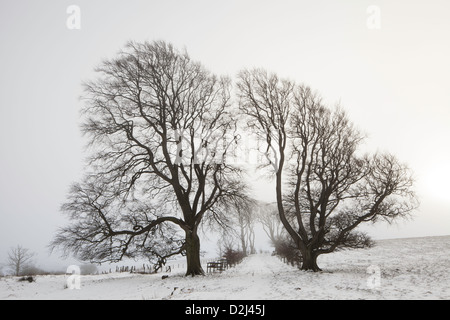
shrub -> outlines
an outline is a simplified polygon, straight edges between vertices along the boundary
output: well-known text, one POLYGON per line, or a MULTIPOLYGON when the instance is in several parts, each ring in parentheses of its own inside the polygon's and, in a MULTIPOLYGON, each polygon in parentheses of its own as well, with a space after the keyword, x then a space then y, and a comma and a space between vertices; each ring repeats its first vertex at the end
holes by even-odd
POLYGON ((233 266, 241 262, 242 260, 245 256, 243 252, 244 251, 241 251, 235 250, 231 248, 227 248, 225 251, 224 255, 223 255, 227 262, 230 266, 233 266))
POLYGON ((276 252, 285 262, 294 266, 299 266, 302 260, 300 252, 292 242, 293 241, 289 238, 282 238, 284 239, 279 239, 275 244, 275 250, 276 252))
POLYGON ((35 278, 34 278, 31 276, 24 276, 18 279, 18 281, 22 282, 27 281, 31 283, 31 282, 35 282, 35 278))

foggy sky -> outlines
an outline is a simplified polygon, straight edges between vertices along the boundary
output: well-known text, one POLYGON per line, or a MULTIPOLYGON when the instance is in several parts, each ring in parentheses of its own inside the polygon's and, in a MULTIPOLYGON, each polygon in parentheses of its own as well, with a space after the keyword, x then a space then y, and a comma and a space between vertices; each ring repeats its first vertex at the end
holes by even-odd
MULTIPOLYGON (((329 105, 339 102, 354 122, 368 137, 366 147, 368 151, 390 151, 415 172, 417 190, 421 203, 414 220, 401 222, 393 226, 382 225, 367 228, 374 239, 442 235, 450 234, 450 200, 448 182, 450 178, 450 62, 450 1, 382 1, 378 0, 266 1, 173 1, 65 1, 1 0, 0 5, 0 151, 0 263, 4 261, 9 248, 18 244, 37 252, 37 265, 45 267, 58 258, 53 255, 49 257, 46 248, 56 228, 66 223, 59 211, 71 183, 79 179, 83 169, 83 141, 79 129, 81 82, 92 77, 94 68, 102 59, 114 56, 127 41, 164 40, 186 49, 192 58, 201 62, 214 73, 234 76, 242 68, 261 67, 318 90, 329 105), (68 29, 68 5, 77 5, 80 9, 80 29, 68 29), (379 9, 379 29, 371 27, 372 11, 367 11, 371 5, 379 9)), ((259 199, 272 199, 274 192, 270 182, 259 180, 255 187, 259 199)))

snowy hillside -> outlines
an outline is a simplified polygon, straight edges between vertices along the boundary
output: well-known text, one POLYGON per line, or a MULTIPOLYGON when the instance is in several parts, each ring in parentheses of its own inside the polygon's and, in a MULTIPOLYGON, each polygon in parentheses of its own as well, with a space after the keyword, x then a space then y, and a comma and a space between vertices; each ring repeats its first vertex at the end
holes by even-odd
POLYGON ((285 300, 292 299, 450 299, 450 236, 438 237, 416 238, 378 241, 377 246, 370 249, 339 252, 319 257, 319 265, 324 271, 319 273, 304 272, 283 263, 278 258, 265 254, 258 254, 247 257, 241 264, 222 273, 209 274, 203 277, 184 277, 181 271, 176 273, 168 273, 169 277, 162 280, 164 273, 145 275, 123 273, 115 273, 104 275, 80 276, 80 289, 68 289, 66 283, 68 276, 37 276, 35 283, 19 282, 16 277, 8 277, 0 278, 0 299, 164 299, 218 299, 222 300, 233 299, 281 299, 285 300))

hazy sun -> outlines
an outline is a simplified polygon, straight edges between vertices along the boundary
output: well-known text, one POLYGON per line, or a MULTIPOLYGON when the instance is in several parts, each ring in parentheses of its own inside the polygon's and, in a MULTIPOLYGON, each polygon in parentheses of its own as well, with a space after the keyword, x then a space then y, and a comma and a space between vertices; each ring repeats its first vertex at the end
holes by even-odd
POLYGON ((440 165, 436 164, 433 166, 428 168, 421 178, 421 182, 423 191, 426 195, 433 198, 437 200, 443 200, 450 203, 450 164, 446 165, 440 165))

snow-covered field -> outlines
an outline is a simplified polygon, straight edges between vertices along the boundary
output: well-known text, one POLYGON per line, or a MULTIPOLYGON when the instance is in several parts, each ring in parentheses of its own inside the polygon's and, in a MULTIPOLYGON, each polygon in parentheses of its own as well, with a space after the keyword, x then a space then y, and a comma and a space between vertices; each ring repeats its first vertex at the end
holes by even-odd
POLYGON ((117 273, 102 275, 80 276, 80 289, 68 289, 66 283, 68 276, 61 275, 37 276, 35 283, 19 282, 16 277, 8 277, 0 278, 0 299, 145 299, 195 299, 200 300, 209 299, 232 300, 249 299, 281 299, 285 300, 296 299, 450 299, 450 236, 377 241, 377 247, 361 250, 343 251, 319 257, 319 266, 324 270, 318 273, 306 272, 285 264, 276 257, 265 254, 252 255, 245 259, 241 264, 222 273, 209 274, 203 277, 184 277, 182 272, 170 273, 168 278, 162 279, 163 273, 148 275, 117 273))

